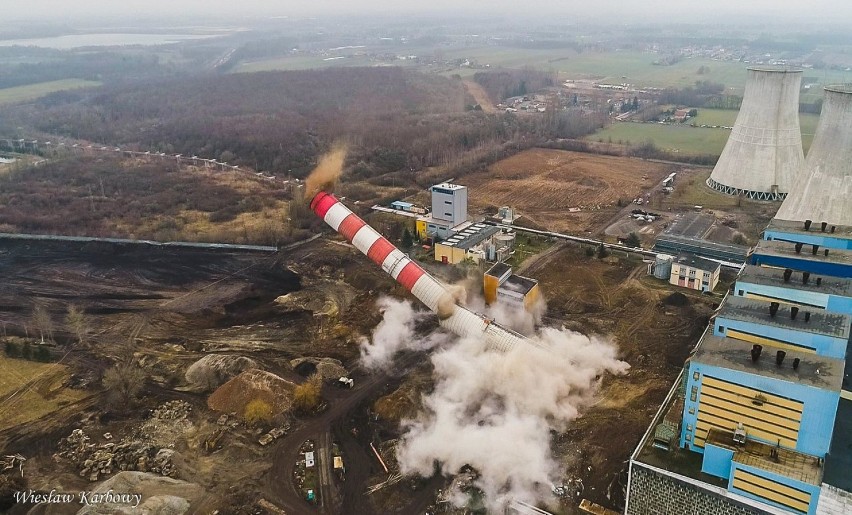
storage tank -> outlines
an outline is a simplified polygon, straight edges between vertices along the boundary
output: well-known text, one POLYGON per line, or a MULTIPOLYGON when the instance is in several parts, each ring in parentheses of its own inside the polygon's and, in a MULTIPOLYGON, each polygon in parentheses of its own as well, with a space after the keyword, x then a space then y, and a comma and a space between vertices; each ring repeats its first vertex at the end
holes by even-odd
POLYGON ((665 254, 656 254, 653 272, 654 277, 667 281, 670 279, 672 266, 674 258, 673 256, 665 254))
POLYGON ((506 247, 511 249, 514 245, 515 239, 515 232, 502 232, 494 236, 497 248, 501 248, 506 247))
POLYGON ((767 67, 749 68, 742 104, 728 140, 711 175, 706 182, 709 187, 726 194, 746 197, 755 200, 783 200, 803 169, 804 161, 798 111, 802 71, 767 67))

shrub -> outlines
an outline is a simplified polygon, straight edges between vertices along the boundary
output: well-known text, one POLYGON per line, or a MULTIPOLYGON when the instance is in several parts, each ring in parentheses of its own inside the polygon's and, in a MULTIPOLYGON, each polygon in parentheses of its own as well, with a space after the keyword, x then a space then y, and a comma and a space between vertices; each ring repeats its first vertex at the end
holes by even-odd
POLYGON ((267 402, 261 399, 254 399, 246 405, 243 415, 244 420, 251 425, 255 425, 259 423, 266 423, 270 422, 273 416, 273 411, 271 405, 267 402))

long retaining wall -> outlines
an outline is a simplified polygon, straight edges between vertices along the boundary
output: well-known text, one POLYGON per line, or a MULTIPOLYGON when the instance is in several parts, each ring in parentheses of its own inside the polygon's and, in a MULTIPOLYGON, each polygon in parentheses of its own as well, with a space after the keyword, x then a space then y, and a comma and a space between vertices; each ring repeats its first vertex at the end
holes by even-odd
POLYGON ((635 462, 631 464, 631 482, 626 515, 762 515, 768 512, 745 506, 730 499, 656 471, 635 462))

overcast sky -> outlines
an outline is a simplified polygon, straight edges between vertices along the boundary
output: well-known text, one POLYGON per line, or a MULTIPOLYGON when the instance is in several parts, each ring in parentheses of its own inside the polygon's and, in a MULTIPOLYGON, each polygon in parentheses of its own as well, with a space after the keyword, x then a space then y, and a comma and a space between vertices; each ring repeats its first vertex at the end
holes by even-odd
POLYGON ((33 17, 54 21, 71 18, 78 19, 90 16, 110 16, 121 15, 150 18, 160 15, 217 15, 276 16, 335 13, 339 14, 384 12, 388 14, 417 12, 432 13, 440 11, 448 13, 497 15, 528 14, 545 16, 557 14, 602 17, 615 16, 614 22, 658 20, 662 22, 678 19, 719 21, 734 16, 747 16, 752 19, 764 16, 773 23, 782 19, 803 20, 823 19, 852 26, 852 0, 643 0, 627 2, 623 0, 334 0, 19 0, 1 0, 3 4, 15 4, 13 9, 6 5, 4 16, 33 17))

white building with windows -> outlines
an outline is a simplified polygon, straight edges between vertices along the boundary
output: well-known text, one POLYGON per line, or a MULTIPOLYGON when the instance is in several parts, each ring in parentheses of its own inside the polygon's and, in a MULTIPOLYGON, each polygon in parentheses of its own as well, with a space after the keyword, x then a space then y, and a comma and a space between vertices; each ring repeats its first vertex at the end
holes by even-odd
POLYGON ((718 283, 721 267, 719 263, 714 261, 689 254, 681 254, 672 262, 669 282, 674 285, 701 291, 708 292, 713 291, 718 283))

